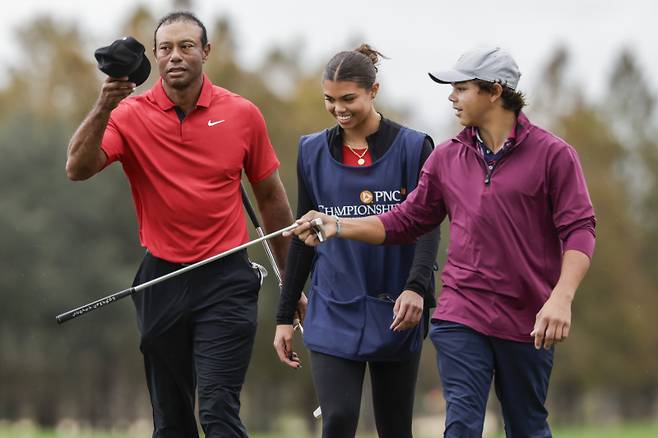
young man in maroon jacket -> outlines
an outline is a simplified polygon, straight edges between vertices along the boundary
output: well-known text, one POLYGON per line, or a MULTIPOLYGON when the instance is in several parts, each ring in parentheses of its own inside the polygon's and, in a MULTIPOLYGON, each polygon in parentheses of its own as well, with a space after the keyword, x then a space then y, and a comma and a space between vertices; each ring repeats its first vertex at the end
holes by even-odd
POLYGON ((411 242, 437 225, 448 215, 450 222, 450 240, 447 260, 442 275, 442 291, 432 319, 431 338, 437 349, 437 359, 447 405, 445 437, 481 437, 487 398, 492 380, 502 407, 507 437, 551 437, 545 403, 555 344, 568 338, 571 321, 571 304, 577 289, 589 267, 595 241, 595 216, 576 151, 561 139, 531 123, 521 110, 525 104, 523 95, 516 90, 520 74, 516 62, 502 49, 481 48, 464 53, 452 70, 429 74, 434 81, 453 85, 449 99, 464 130, 455 137, 438 146, 424 166, 418 186, 397 209, 381 215, 357 219, 331 217, 313 211, 302 217, 294 234, 311 246, 319 244, 318 233, 377 244, 397 244, 411 242), (309 222, 320 217, 324 225, 314 229, 309 222))

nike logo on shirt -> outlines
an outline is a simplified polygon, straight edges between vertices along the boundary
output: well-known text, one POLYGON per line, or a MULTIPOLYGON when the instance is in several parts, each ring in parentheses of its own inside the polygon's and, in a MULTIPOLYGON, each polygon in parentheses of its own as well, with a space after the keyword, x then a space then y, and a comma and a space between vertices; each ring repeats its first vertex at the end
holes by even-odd
POLYGON ((226 120, 213 121, 209 120, 208 122, 208 126, 211 127, 224 122, 226 120))

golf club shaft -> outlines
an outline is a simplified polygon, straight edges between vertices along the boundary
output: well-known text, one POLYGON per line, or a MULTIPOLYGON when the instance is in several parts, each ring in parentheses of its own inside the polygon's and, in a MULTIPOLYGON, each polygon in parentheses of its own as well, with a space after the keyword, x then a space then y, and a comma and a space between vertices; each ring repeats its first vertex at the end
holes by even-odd
MULTIPOLYGON (((265 236, 263 230, 260 224, 259 220, 243 186, 241 184, 241 188, 243 204, 252 222, 257 233, 261 237, 265 236)), ((265 240, 262 241, 263 246, 272 268, 278 280, 280 290, 282 287, 282 277, 269 243, 265 240)))
MULTIPOLYGON (((277 264, 275 260, 270 246, 267 241, 264 240, 262 243, 273 270, 278 281, 279 286, 280 290, 283 287, 281 274, 277 264)), ((261 237, 265 236, 262 228, 258 227, 256 229, 257 234, 261 237)))
POLYGON ((90 303, 79 307, 56 316, 56 320, 59 324, 75 318, 133 294, 144 289, 182 274, 227 256, 255 244, 280 235, 284 232, 292 230, 297 226, 296 222, 284 228, 263 236, 201 261, 189 265, 165 275, 151 280, 136 286, 126 289, 90 303))
MULTIPOLYGON (((243 203, 258 235, 262 237, 264 233, 254 209, 249 199, 243 186, 241 184, 243 203)), ((263 246, 272 268, 278 280, 279 288, 281 291, 283 286, 281 273, 277 264, 268 241, 264 240, 263 242, 263 246)), ((304 329, 299 319, 295 319, 293 325, 300 330, 303 335, 304 329)))
MULTIPOLYGON (((243 204, 251 220, 258 235, 262 237, 264 233, 254 209, 243 186, 241 185, 243 204)), ((279 283, 279 288, 281 292, 283 286, 281 274, 269 244, 266 240, 263 240, 263 246, 275 274, 279 283)), ((304 330, 303 325, 299 319, 295 319, 293 322, 294 329, 298 328, 303 336, 304 330)), ((321 407, 317 407, 313 412, 313 416, 317 419, 321 417, 322 414, 321 407)))

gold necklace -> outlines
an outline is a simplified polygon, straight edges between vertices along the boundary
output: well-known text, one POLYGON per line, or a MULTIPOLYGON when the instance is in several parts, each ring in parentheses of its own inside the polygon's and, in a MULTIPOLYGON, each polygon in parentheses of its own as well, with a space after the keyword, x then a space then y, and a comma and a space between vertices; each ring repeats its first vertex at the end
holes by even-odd
POLYGON ((351 145, 347 143, 345 143, 345 144, 354 155, 358 158, 357 163, 357 164, 361 166, 365 164, 365 159, 363 158, 368 151, 370 145, 366 144, 366 146, 361 154, 357 153, 351 145))

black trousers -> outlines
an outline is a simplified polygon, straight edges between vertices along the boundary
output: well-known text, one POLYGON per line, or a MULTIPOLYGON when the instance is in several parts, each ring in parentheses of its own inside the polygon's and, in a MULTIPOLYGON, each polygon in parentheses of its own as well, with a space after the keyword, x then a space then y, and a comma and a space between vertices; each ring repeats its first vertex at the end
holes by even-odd
MULTIPOLYGON (((259 274, 252 268, 245 251, 231 255, 151 287, 133 296, 141 338, 140 349, 143 354, 147 381, 153 412, 154 429, 153 438, 198 438, 197 425, 194 413, 195 391, 198 386, 199 420, 207 438, 247 437, 246 430, 239 417, 241 391, 251 354, 257 323, 257 301, 260 284, 259 274)), ((183 266, 160 259, 146 253, 135 279, 135 285, 179 269, 183 266)))
POLYGON ((312 372, 314 384, 322 411, 322 438, 354 438, 357 429, 366 363, 370 371, 374 414, 379 438, 412 438, 412 421, 415 390, 421 350, 408 360, 396 362, 359 362, 311 351, 312 372))

